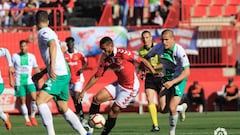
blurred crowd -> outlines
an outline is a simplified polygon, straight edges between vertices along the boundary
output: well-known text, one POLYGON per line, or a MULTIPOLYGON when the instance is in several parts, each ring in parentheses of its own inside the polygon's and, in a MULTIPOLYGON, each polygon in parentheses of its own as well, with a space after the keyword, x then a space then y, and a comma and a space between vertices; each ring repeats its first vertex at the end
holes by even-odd
POLYGON ((169 10, 170 6, 173 4, 173 0, 112 0, 113 10, 113 19, 114 25, 120 25, 124 26, 129 25, 137 26, 146 25, 163 25, 167 17, 169 10))
MULTIPOLYGON (((0 18, 1 24, 0 22, 1 27, 5 27, 22 26, 30 26, 28 27, 35 25, 35 12, 36 14, 38 8, 50 8, 63 7, 60 9, 64 9, 64 18, 67 18, 67 16, 69 12, 66 6, 70 1, 71 0, 0 0, 0 18)), ((54 13, 54 11, 53 9, 49 9, 48 12, 50 17, 53 17, 54 13)), ((57 10, 55 14, 56 14, 57 18, 56 20, 60 18, 59 16, 60 16, 59 10, 57 10)), ((53 26, 54 22, 53 23, 54 19, 50 19, 50 25, 53 26)), ((55 22, 60 22, 59 20, 55 22)))

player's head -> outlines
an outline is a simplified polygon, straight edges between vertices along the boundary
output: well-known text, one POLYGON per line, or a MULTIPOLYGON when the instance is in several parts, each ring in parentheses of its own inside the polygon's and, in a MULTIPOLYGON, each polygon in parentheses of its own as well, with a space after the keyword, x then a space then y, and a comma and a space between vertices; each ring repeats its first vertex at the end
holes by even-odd
POLYGON ((67 37, 65 40, 65 41, 67 45, 68 49, 74 49, 74 41, 75 41, 73 37, 67 37))
POLYGON ((198 81, 194 81, 193 83, 195 87, 196 86, 199 84, 198 81))
POLYGON ((148 49, 150 49, 152 45, 152 36, 150 32, 151 31, 143 31, 141 35, 141 37, 145 47, 148 49))
POLYGON ((229 78, 228 79, 228 84, 233 84, 233 78, 231 77, 229 78))
POLYGON ((163 31, 161 35, 161 39, 165 49, 169 49, 173 47, 175 43, 174 38, 174 34, 172 30, 168 29, 167 29, 163 31))
POLYGON ((105 55, 109 56, 113 56, 113 52, 114 48, 113 41, 110 37, 103 37, 100 41, 100 48, 105 55))
POLYGON ((20 46, 20 53, 24 54, 28 52, 28 41, 26 40, 20 40, 20 44, 19 42, 20 46))
POLYGON ((39 29, 40 28, 48 26, 49 22, 48 14, 47 11, 39 10, 36 14, 36 23, 39 29))

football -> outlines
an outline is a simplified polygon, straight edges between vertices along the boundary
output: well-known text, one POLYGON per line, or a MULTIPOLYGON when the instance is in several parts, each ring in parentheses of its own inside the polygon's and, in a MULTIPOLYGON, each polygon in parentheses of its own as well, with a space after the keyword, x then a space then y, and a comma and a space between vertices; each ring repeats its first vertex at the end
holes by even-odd
POLYGON ((103 128, 105 124, 106 121, 103 115, 98 113, 93 115, 90 117, 89 123, 92 127, 99 128, 103 128))

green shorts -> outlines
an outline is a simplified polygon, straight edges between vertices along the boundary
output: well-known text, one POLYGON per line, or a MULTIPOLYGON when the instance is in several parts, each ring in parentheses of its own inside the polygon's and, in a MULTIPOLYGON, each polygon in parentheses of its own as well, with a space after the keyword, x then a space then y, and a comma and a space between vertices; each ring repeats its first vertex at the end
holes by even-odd
MULTIPOLYGON (((184 90, 186 86, 187 79, 185 79, 180 82, 176 84, 170 88, 171 94, 174 95, 181 97, 183 96, 184 92, 184 90)), ((166 83, 166 80, 165 81, 166 83)))
POLYGON ((15 96, 20 97, 25 96, 30 93, 35 92, 36 92, 36 88, 34 84, 27 84, 29 85, 25 85, 15 86, 15 96))
POLYGON ((2 83, 0 83, 0 94, 2 94, 4 90, 4 84, 2 83))
POLYGON ((70 76, 71 75, 64 75, 62 76, 57 76, 55 81, 50 78, 47 79, 42 88, 42 90, 43 90, 49 94, 54 96, 54 99, 55 101, 60 100, 68 101, 69 88, 70 76))

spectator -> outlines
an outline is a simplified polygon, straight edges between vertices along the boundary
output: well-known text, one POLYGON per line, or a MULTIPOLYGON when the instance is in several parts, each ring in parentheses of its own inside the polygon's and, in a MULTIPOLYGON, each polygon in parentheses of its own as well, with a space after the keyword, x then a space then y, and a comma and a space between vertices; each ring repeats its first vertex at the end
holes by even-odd
POLYGON ((186 99, 188 104, 188 106, 189 106, 195 103, 197 106, 198 104, 198 110, 201 114, 204 111, 206 111, 206 102, 204 94, 204 90, 202 86, 198 84, 200 83, 198 81, 194 81, 192 85, 189 87, 186 99))
MULTIPOLYGON (((67 8, 67 4, 70 2, 70 0, 57 0, 58 7, 62 7, 64 11, 63 13, 63 17, 65 17, 63 18, 64 19, 64 22, 69 17, 70 14, 68 8, 67 8)), ((60 15, 59 13, 58 14, 60 15)), ((58 12, 60 12, 58 11, 58 12)), ((58 17, 59 17, 59 16, 58 17)))
POLYGON ((234 82, 233 78, 229 78, 228 80, 228 84, 227 84, 223 86, 223 90, 222 92, 224 93, 218 93, 218 97, 216 99, 216 103, 219 107, 220 112, 221 111, 224 111, 224 107, 226 104, 227 103, 231 103, 237 106, 238 108, 238 100, 239 96, 238 92, 238 88, 234 83, 234 82))
POLYGON ((143 17, 144 7, 145 5, 144 0, 134 0, 134 25, 140 25, 140 27, 143 23, 143 17), (140 23, 139 21, 140 19, 140 23))
MULTIPOLYGON (((54 16, 54 12, 53 9, 50 8, 53 8, 58 7, 58 4, 55 2, 50 1, 52 0, 45 0, 44 2, 40 4, 40 8, 49 8, 47 9, 46 10, 49 16, 49 18, 53 18, 53 19, 49 19, 49 24, 50 26, 54 26, 54 18, 55 20, 54 16)), ((58 20, 57 22, 59 22, 58 20)))
POLYGON ((33 2, 29 1, 26 5, 27 10, 25 10, 25 14, 23 18, 23 25, 26 26, 30 27, 35 25, 36 24, 35 19, 35 14, 37 10, 36 11, 37 6, 35 2, 33 2))
POLYGON ((10 7, 9 3, 4 0, 0 0, 0 11, 1 9, 0 14, 0 26, 7 27, 5 26, 9 26, 9 11, 10 7))
POLYGON ((152 25, 152 19, 153 21, 156 15, 156 12, 160 10, 160 1, 158 0, 149 0, 149 5, 150 17, 148 21, 149 21, 149 25, 152 25))
POLYGON ((9 21, 10 26, 17 26, 15 25, 19 26, 22 26, 22 22, 23 18, 24 10, 21 9, 25 8, 25 4, 22 2, 20 1, 22 0, 12 0, 12 3, 10 5, 10 10, 11 8, 10 13, 11 17, 10 18, 10 23, 9 21))
POLYGON ((155 13, 154 11, 155 15, 153 19, 151 20, 151 24, 154 25, 158 25, 162 26, 163 24, 163 18, 161 16, 160 11, 155 11, 155 13))

